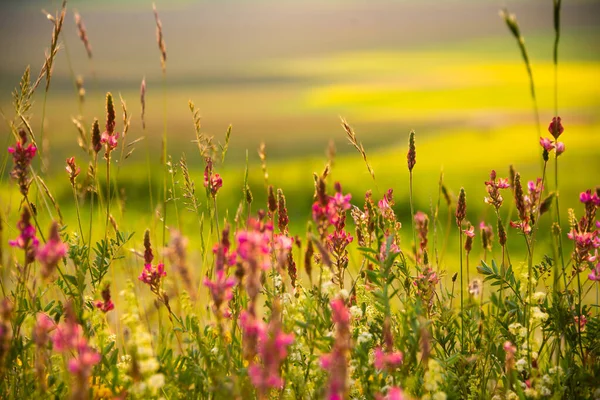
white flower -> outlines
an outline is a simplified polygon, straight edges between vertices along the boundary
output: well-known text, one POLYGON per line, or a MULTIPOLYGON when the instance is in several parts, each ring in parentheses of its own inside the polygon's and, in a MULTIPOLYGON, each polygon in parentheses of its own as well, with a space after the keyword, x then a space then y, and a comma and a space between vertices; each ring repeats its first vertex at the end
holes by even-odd
POLYGON ((520 323, 516 322, 512 324, 510 324, 508 328, 510 333, 516 336, 522 327, 522 326, 520 323))
POLYGON ((148 359, 139 361, 138 363, 140 371, 143 374, 157 371, 159 368, 159 364, 155 358, 150 358, 148 359))
POLYGON ((533 299, 538 303, 542 303, 545 301, 546 297, 546 293, 542 292, 537 292, 533 294, 533 299))
POLYGON ((533 398, 537 398, 539 395, 537 391, 533 388, 526 388, 524 392, 526 397, 533 398))
POLYGON ((523 358, 520 358, 515 364, 518 371, 520 372, 524 371, 524 370, 527 365, 527 361, 523 358))
POLYGON ((447 396, 445 392, 436 392, 432 397, 433 400, 446 400, 447 398, 447 396))
POLYGON ((547 397, 551 396, 552 392, 551 391, 548 387, 544 386, 542 386, 540 392, 543 397, 547 397))
POLYGON ((373 336, 370 332, 366 331, 360 333, 357 339, 358 344, 361 344, 370 342, 372 340, 373 336))
POLYGON ((344 299, 348 299, 349 295, 349 292, 345 289, 341 289, 339 293, 342 298, 344 299))
POLYGON ((350 307, 350 311, 349 309, 351 316, 355 319, 360 319, 362 316, 363 315, 362 310, 361 308, 355 305, 355 306, 350 307))
POLYGON ((160 374, 155 374, 150 377, 147 381, 147 383, 151 390, 155 393, 161 388, 163 387, 165 383, 165 379, 164 375, 159 373, 160 374))
POLYGON ((545 321, 547 320, 549 316, 548 314, 541 311, 539 307, 533 307, 532 312, 532 319, 535 321, 545 321))

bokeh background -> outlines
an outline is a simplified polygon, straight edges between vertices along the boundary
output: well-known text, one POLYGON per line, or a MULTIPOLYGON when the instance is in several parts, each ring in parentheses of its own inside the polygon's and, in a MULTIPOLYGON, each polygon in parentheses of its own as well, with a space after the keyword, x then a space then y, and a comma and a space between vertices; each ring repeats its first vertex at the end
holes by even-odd
MULTIPOLYGON (((464 185, 469 201, 468 218, 475 223, 492 213, 483 203, 486 180, 491 169, 506 177, 510 163, 529 181, 541 175, 541 152, 525 68, 515 41, 498 13, 505 6, 517 16, 531 58, 540 112, 540 130, 543 135, 554 112, 554 90, 552 1, 411 0, 157 1, 168 53, 166 81, 162 77, 151 1, 70 1, 47 104, 45 131, 49 171, 44 175, 63 209, 67 223, 74 224, 70 187, 64 169, 64 159, 74 154, 85 165, 86 156, 77 145, 77 131, 70 120, 80 114, 88 128, 94 116, 103 121, 105 92, 123 96, 133 120, 127 142, 143 137, 132 156, 123 162, 117 184, 125 189, 122 223, 139 231, 156 222, 148 198, 147 151, 150 155, 154 200, 161 189, 160 142, 163 129, 163 103, 166 97, 169 152, 175 164, 185 152, 198 188, 202 189, 202 162, 192 141, 195 137, 188 100, 193 100, 202 115, 202 130, 221 142, 230 123, 233 127, 228 157, 217 169, 225 178, 219 201, 221 208, 233 214, 242 196, 243 171, 248 151, 251 186, 259 208, 266 197, 257 152, 260 142, 266 143, 270 183, 286 192, 294 231, 303 232, 309 216, 313 190, 313 172, 321 172, 327 160, 326 150, 332 139, 337 152, 332 174, 354 197, 354 204, 360 205, 367 188, 379 199, 388 187, 394 188, 400 219, 410 224, 406 154, 409 130, 416 130, 417 152, 415 187, 417 208, 428 212, 439 198, 438 182, 443 171, 445 184, 455 195, 464 185), (348 143, 338 117, 346 118, 364 145, 377 178, 374 184, 359 156, 348 143), (74 24, 73 8, 80 12, 94 53, 89 61, 74 24), (142 76, 147 80, 146 131, 141 127, 139 91, 142 76), (84 106, 80 107, 73 77, 83 76, 86 93, 84 106)), ((566 152, 560 159, 561 200, 566 207, 576 207, 578 192, 599 184, 600 160, 600 2, 573 0, 563 2, 558 78, 558 111, 564 120, 566 152)), ((49 46, 52 27, 40 9, 53 13, 61 6, 59 1, 15 1, 0 2, 0 111, 12 119, 11 94, 27 64, 35 77, 44 60, 44 50, 49 46)), ((7 178, 6 168, 0 186, 3 214, 14 221, 20 197, 7 178)), ((31 119, 34 130, 40 130, 43 89, 38 91, 31 119)), ((7 125, 1 123, 0 137, 7 145, 13 140, 7 125)), ((183 225, 196 219, 182 211, 183 225)), ((0 160, 11 168, 6 152, 0 160)))

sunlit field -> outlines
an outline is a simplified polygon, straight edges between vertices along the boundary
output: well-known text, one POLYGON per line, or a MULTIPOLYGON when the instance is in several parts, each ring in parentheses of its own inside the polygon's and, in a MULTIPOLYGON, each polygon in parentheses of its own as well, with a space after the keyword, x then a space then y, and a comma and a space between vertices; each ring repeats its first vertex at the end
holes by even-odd
POLYGON ((446 6, 415 2, 271 3, 192 4, 185 1, 153 5, 142 1, 114 4, 38 2, 5 5, 0 46, 8 56, 0 66, 1 145, 6 149, 0 159, 0 398, 191 398, 326 399, 600 398, 600 320, 598 316, 600 224, 595 216, 600 203, 600 114, 600 31, 590 17, 598 8, 593 2, 534 2, 507 5, 517 16, 498 16, 498 6, 462 0, 446 6), (525 63, 518 41, 524 45, 529 64, 525 63))

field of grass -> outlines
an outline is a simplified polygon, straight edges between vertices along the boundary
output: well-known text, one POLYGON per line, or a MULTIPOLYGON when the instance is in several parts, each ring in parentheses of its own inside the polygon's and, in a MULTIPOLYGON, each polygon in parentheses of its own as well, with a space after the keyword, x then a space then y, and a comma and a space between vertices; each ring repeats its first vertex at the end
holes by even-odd
POLYGON ((599 302, 600 190, 600 65, 599 28, 588 21, 595 4, 581 0, 566 7, 558 69, 551 58, 553 31, 538 20, 553 8, 533 2, 517 6, 533 29, 525 29, 537 100, 532 101, 529 79, 514 38, 487 26, 489 5, 463 0, 428 11, 426 1, 307 4, 257 2, 256 9, 234 0, 217 4, 176 1, 165 7, 165 27, 173 26, 166 72, 161 78, 157 52, 151 65, 141 40, 155 22, 140 0, 126 6, 78 4, 89 15, 92 34, 108 19, 115 25, 98 44, 100 56, 88 63, 76 38, 65 33, 48 94, 41 83, 25 116, 15 116, 8 91, 22 60, 28 60, 41 34, 30 13, 37 3, 4 8, 5 30, 16 35, 13 42, 0 35, 0 49, 10 48, 10 58, 0 66, 0 146, 10 149, 0 156, 0 398, 102 398, 197 398, 439 400, 466 398, 517 399, 598 398, 600 331, 599 302), (113 151, 111 121, 95 152, 78 144, 77 118, 90 140, 92 121, 98 118, 101 132, 113 116, 116 107, 116 131, 122 132, 125 115, 131 118, 128 132, 113 151), (499 183, 505 204, 495 209, 483 199, 491 194, 490 171, 509 178, 510 168, 519 173, 526 196, 499 183), (548 124, 555 115, 562 116, 564 153, 544 164, 540 136, 549 138, 548 124), (39 148, 35 157, 15 144, 22 119, 39 148), (415 27, 414 38, 394 38, 399 25, 426 19, 429 29, 415 27), (226 28, 211 20, 194 21, 192 11, 220 12, 226 28), (212 137, 218 151, 201 154, 195 135, 212 137), (528 183, 544 176, 539 200, 530 203, 528 183), (485 248, 479 222, 491 224, 494 243, 485 248), (197 47, 194 27, 219 36, 197 47), (147 82, 143 128, 139 86, 143 75, 147 82), (85 101, 78 97, 73 78, 84 75, 85 101), (196 133, 189 101, 199 110, 201 126, 196 133), (161 141, 167 139, 168 169, 163 165, 161 141), (71 156, 82 170, 78 177, 66 163, 71 156), (404 7, 407 14, 397 21, 387 15, 404 7), (387 208, 388 190, 393 189, 393 209, 387 208), (347 120, 357 137, 341 126, 347 120), (437 29, 448 37, 428 36, 437 29), (408 143, 413 131, 417 150, 408 143))

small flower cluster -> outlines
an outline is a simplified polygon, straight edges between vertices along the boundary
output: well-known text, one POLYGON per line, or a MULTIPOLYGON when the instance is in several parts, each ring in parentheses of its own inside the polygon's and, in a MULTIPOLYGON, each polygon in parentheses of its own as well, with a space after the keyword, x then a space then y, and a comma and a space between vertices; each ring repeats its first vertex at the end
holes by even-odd
POLYGON ((230 252, 229 231, 229 227, 227 226, 223 229, 221 242, 212 249, 215 256, 215 277, 211 281, 207 276, 204 280, 204 285, 209 288, 211 297, 213 302, 213 311, 219 321, 223 317, 229 318, 230 314, 229 308, 227 304, 232 297, 232 289, 236 283, 235 279, 227 276, 227 271, 229 267, 235 265, 236 257, 236 252, 230 252))
POLYGON ((22 128, 19 132, 19 140, 15 147, 8 147, 8 152, 12 154, 14 167, 9 175, 18 182, 21 194, 27 196, 30 183, 29 174, 29 169, 32 159, 36 156, 37 148, 32 142, 26 146, 27 142, 27 134, 22 128))
POLYGON ((340 400, 344 398, 347 392, 347 373, 348 375, 347 356, 351 347, 350 324, 350 315, 343 299, 339 297, 330 302, 330 306, 332 311, 332 318, 335 325, 335 341, 331 353, 321 356, 321 367, 329 373, 329 380, 327 394, 329 400, 340 400))
POLYGON ((549 132, 555 139, 555 141, 552 141, 548 138, 540 137, 540 144, 543 149, 543 157, 544 161, 548 161, 549 157, 549 153, 554 149, 556 153, 556 157, 560 156, 565 150, 565 146, 563 142, 558 142, 558 137, 564 132, 564 128, 561 122, 561 117, 554 117, 550 123, 548 127, 549 132))
POLYGON ((287 349, 294 341, 294 334, 287 334, 282 331, 282 326, 279 313, 279 306, 277 302, 273 308, 270 322, 266 328, 263 324, 257 326, 258 344, 257 342, 258 355, 262 363, 253 363, 248 366, 248 373, 252 383, 262 395, 266 394, 270 388, 281 388, 284 382, 280 373, 281 366, 287 355, 287 349))
POLYGON ((219 174, 213 172, 213 162, 212 158, 208 157, 206 159, 206 165, 204 173, 204 186, 214 199, 218 191, 222 187, 223 181, 219 174))
POLYGON ((485 182, 486 188, 488 195, 485 199, 485 203, 490 204, 498 211, 501 206, 503 202, 503 198, 500 192, 501 189, 505 189, 510 187, 510 185, 507 178, 500 178, 496 179, 496 171, 492 170, 490 174, 490 180, 485 182))

